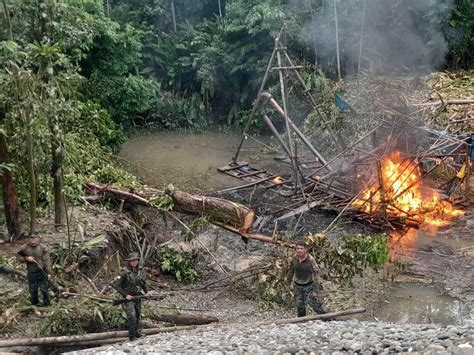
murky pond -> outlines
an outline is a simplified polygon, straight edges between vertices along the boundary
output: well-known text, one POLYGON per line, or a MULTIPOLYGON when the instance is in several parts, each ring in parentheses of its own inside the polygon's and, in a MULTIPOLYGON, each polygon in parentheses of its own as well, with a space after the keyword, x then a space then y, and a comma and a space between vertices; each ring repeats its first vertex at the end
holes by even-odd
MULTIPOLYGON (((237 179, 230 177, 218 172, 216 168, 228 164, 232 160, 241 137, 241 134, 229 134, 208 132, 199 134, 181 134, 165 132, 133 137, 122 148, 120 155, 126 163, 127 167, 152 185, 162 186, 170 183, 183 188, 194 188, 212 190, 237 185, 241 182, 237 179)), ((260 144, 251 139, 246 139, 239 159, 249 159, 252 154, 257 154, 258 147, 265 147, 264 143, 260 144)))
POLYGON ((461 324, 471 318, 470 311, 466 308, 461 300, 446 295, 442 295, 439 290, 432 286, 411 282, 400 282, 394 284, 392 289, 383 302, 378 308, 376 318, 381 321, 385 321, 405 323, 425 323, 454 324, 461 324))

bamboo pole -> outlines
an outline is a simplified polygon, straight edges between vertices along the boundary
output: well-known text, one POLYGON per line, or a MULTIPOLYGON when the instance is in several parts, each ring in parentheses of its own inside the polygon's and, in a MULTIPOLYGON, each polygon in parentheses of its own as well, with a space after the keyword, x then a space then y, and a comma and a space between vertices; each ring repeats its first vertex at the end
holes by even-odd
POLYGON ((271 105, 285 120, 305 144, 308 148, 328 169, 328 170, 332 170, 330 166, 325 159, 314 147, 307 139, 304 135, 278 104, 271 94, 267 92, 263 92, 262 96, 268 99, 271 105))
POLYGON ((265 114, 263 114, 263 117, 264 121, 270 129, 274 135, 277 139, 284 150, 289 159, 292 160, 291 155, 290 149, 287 147, 284 141, 281 137, 279 133, 273 124, 270 118, 265 114))
POLYGON ((242 136, 233 159, 232 158, 233 163, 237 163, 237 160, 240 153, 241 148, 245 139, 245 136, 250 128, 253 118, 257 110, 261 98, 261 94, 265 87, 274 59, 277 49, 278 44, 278 40, 282 34, 284 29, 284 25, 281 29, 277 38, 275 41, 275 45, 269 61, 263 78, 257 96, 256 100, 249 115, 248 119, 243 131, 242 136))
POLYGON ((471 168, 470 151, 470 147, 469 146, 466 150, 466 162, 465 160, 466 168, 465 175, 464 179, 465 185, 464 197, 466 201, 470 202, 470 186, 471 168))
POLYGON ((363 308, 358 308, 354 309, 350 309, 348 310, 331 312, 323 314, 314 315, 295 318, 291 318, 272 321, 267 321, 257 322, 256 325, 273 324, 279 325, 284 324, 291 324, 300 323, 317 320, 326 320, 338 317, 355 314, 364 313, 366 310, 363 308))
MULTIPOLYGON (((288 110, 286 102, 286 96, 285 85, 283 73, 280 69, 279 73, 280 89, 282 98, 283 108, 285 123, 287 131, 288 145, 290 152, 290 160, 292 165, 294 184, 294 192, 296 195, 298 187, 300 183, 298 174, 295 159, 295 152, 294 147, 292 141, 292 135, 288 115, 288 110)), ((282 45, 279 37, 278 42, 279 49, 277 52, 277 59, 278 67, 283 67, 283 64, 280 50, 282 45)))
POLYGON ((379 189, 381 197, 380 209, 381 215, 385 220, 387 218, 387 214, 386 210, 387 204, 385 193, 384 181, 383 179, 382 168, 380 160, 377 160, 376 164, 377 168, 377 172, 379 185, 379 189))
MULTIPOLYGON (((325 129, 326 129, 341 149, 344 149, 344 144, 341 143, 340 140, 331 129, 328 122, 322 114, 318 108, 316 101, 312 95, 311 96, 310 90, 306 87, 306 83, 297 70, 293 71, 304 90, 302 91, 308 98, 312 104, 313 108, 320 118, 324 124, 325 129)), ((291 66, 295 66, 293 62, 289 56, 288 53, 284 52, 286 59, 290 64, 291 66)))

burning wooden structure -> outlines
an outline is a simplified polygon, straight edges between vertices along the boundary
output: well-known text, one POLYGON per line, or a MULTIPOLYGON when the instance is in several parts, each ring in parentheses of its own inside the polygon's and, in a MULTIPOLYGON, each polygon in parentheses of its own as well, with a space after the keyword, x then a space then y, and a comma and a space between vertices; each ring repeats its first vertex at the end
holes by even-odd
MULTIPOLYGON (((339 134, 332 132, 326 118, 320 112, 316 103, 293 62, 286 51, 286 47, 277 37, 274 51, 268 65, 261 87, 235 155, 231 163, 217 170, 248 182, 240 187, 223 190, 228 191, 258 186, 273 190, 282 195, 291 197, 293 207, 298 200, 300 205, 279 219, 305 212, 311 208, 331 209, 341 214, 349 214, 352 218, 364 221, 383 230, 426 226, 434 228, 447 225, 451 219, 464 213, 453 205, 468 202, 471 161, 474 155, 471 135, 454 135, 440 129, 434 129, 415 123, 411 118, 391 107, 388 115, 374 117, 373 121, 360 129, 353 129, 351 136, 363 131, 360 137, 342 139, 339 134), (260 108, 262 119, 279 143, 285 156, 281 161, 288 162, 292 167, 291 176, 260 170, 251 166, 248 162, 238 160, 240 149, 253 117, 260 108), (322 129, 330 139, 336 153, 330 159, 326 159, 291 119, 288 113, 285 80, 291 77, 295 79, 323 124, 322 129), (442 185, 430 188, 424 178, 442 166, 450 168, 451 179, 442 185), (278 70, 280 84, 282 105, 268 92, 264 90, 270 70, 278 70), (273 123, 269 109, 285 122, 286 132, 281 134, 273 123), (310 157, 298 157, 295 139, 309 152, 310 157), (273 63, 276 55, 277 63, 273 63), (462 194, 457 193, 462 189, 462 194)), ((361 119, 362 115, 351 109, 352 122, 361 119)))

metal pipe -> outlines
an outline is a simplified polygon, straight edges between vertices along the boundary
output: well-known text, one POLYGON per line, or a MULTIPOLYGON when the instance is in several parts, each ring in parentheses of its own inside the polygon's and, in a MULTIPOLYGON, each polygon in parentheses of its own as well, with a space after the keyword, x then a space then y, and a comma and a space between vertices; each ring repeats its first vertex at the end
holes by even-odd
POLYGON ((284 141, 281 137, 279 133, 273 124, 270 118, 265 114, 263 116, 264 121, 270 129, 274 135, 278 140, 282 147, 285 151, 289 159, 291 160, 291 155, 290 151, 287 146, 286 146, 284 141))
POLYGON ((331 166, 327 162, 324 158, 314 147, 307 139, 304 135, 289 117, 285 114, 283 110, 278 104, 271 94, 267 92, 262 92, 261 96, 267 99, 271 105, 277 112, 281 116, 286 119, 290 126, 315 156, 317 156, 321 163, 325 165, 330 170, 332 170, 331 166))

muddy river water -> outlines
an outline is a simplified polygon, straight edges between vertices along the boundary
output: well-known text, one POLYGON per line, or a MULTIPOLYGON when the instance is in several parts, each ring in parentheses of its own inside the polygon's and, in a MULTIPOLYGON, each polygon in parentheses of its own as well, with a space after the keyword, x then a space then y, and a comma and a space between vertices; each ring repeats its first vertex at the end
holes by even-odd
MULTIPOLYGON (((474 257, 474 238, 470 232, 474 217, 467 216, 452 230, 448 228, 435 236, 420 232, 415 236, 401 239, 397 245, 398 255, 411 265, 415 273, 427 276, 423 282, 419 282, 403 280, 394 284, 377 311, 377 319, 385 321, 457 324, 474 321, 474 295, 470 289, 474 284, 471 273, 474 257)), ((191 190, 213 191, 243 183, 236 179, 217 172, 216 167, 228 164, 231 160, 240 139, 239 134, 208 133, 201 134, 189 134, 161 133, 137 136, 133 138, 123 146, 120 155, 128 169, 139 175, 149 184, 162 187, 171 182, 181 188, 191 190)), ((241 157, 257 167, 275 166, 271 157, 277 153, 266 153, 268 146, 274 142, 269 138, 257 138, 260 143, 251 138, 245 140, 241 157)))

